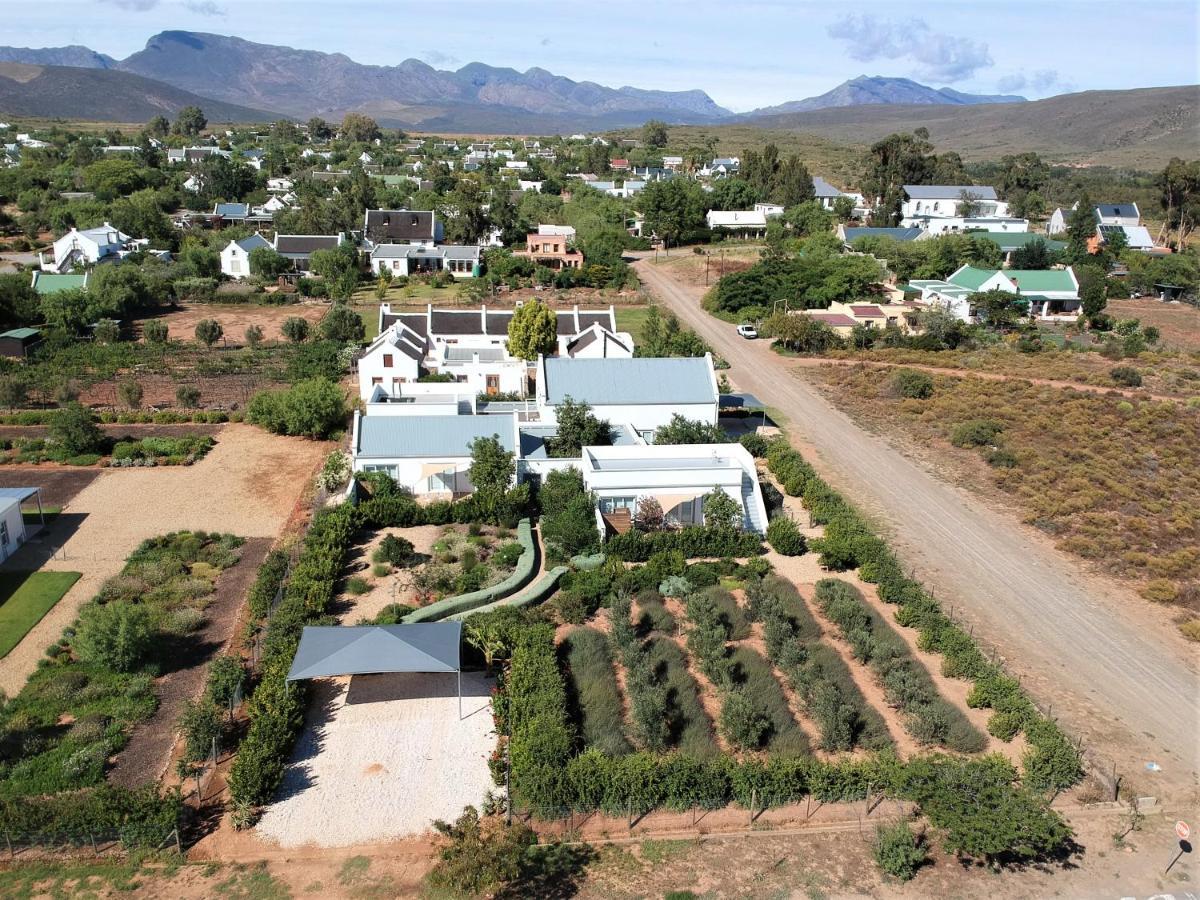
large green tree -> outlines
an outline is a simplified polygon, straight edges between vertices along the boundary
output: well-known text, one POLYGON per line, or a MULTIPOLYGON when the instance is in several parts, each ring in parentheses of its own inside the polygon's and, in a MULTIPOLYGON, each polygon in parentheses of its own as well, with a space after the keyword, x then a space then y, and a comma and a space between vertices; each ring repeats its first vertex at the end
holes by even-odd
POLYGON ((190 105, 182 108, 177 115, 173 128, 176 133, 190 137, 198 136, 207 126, 208 122, 202 110, 198 106, 190 105))
POLYGON ((485 513, 490 516, 495 512, 515 478, 514 454, 504 449, 498 435, 477 438, 470 443, 471 463, 468 472, 471 483, 475 490, 475 497, 485 513))
POLYGON ((513 356, 529 361, 536 360, 539 354, 550 355, 557 347, 557 317, 554 311, 540 301, 536 300, 524 304, 514 311, 508 326, 508 352, 513 356))
POLYGON ((555 457, 576 458, 580 456, 582 446, 603 446, 611 443, 611 425, 595 416, 590 405, 585 402, 576 402, 568 395, 556 409, 557 434, 549 442, 550 455, 555 457))

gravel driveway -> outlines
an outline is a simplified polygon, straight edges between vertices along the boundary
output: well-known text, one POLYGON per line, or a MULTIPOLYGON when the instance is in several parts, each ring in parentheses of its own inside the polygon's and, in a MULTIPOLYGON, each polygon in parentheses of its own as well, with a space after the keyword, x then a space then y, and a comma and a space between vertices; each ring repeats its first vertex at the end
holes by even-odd
POLYGON ((1177 785, 1190 782, 1190 774, 1200 769, 1200 712, 1196 703, 1200 688, 1193 657, 1171 626, 1145 613, 1144 602, 1123 589, 1086 572, 1012 517, 920 467, 880 437, 868 433, 831 405, 763 341, 747 341, 736 336, 733 326, 710 317, 699 305, 703 288, 682 285, 646 258, 634 266, 656 296, 732 364, 730 375, 740 389, 754 393, 789 420, 793 438, 808 443, 818 452, 812 461, 834 484, 889 526, 890 537, 905 562, 938 590, 939 599, 1007 658, 1008 665, 1073 734, 1083 736, 1089 749, 1099 749, 1125 773, 1143 772, 1146 760, 1158 761, 1177 785))
POLYGON ((143 539, 173 531, 190 529, 229 532, 245 537, 276 537, 328 448, 328 444, 275 436, 249 425, 231 424, 223 428, 212 451, 195 466, 107 469, 73 498, 49 530, 24 546, 6 564, 6 568, 81 571, 84 576, 0 664, 0 690, 15 696, 49 644, 53 643, 103 581, 119 571, 127 557, 143 539))
POLYGON ((403 673, 315 681, 305 727, 296 747, 277 798, 267 809, 256 828, 259 836, 286 846, 342 847, 403 837, 428 831, 434 819, 454 820, 466 805, 481 805, 487 792, 494 789, 487 761, 495 745, 489 694, 493 681, 476 672, 463 674, 463 717, 460 721, 454 676, 403 673))

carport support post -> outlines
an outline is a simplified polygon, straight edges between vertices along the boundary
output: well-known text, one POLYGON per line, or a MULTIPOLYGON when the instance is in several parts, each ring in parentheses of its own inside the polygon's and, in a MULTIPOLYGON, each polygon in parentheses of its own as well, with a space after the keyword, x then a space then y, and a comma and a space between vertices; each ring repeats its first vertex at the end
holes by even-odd
POLYGON ((460 721, 462 720, 462 700, 461 677, 461 667, 457 671, 458 702, 458 709, 460 721))

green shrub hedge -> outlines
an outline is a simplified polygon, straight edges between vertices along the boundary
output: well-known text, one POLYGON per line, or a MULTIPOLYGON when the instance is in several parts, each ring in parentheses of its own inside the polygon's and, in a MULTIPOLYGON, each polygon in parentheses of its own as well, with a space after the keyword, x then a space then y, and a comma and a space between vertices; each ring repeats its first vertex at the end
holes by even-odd
POLYGON ((685 558, 722 557, 743 557, 756 556, 762 553, 762 544, 759 535, 730 528, 699 526, 690 526, 676 531, 642 532, 636 528, 609 538, 604 549, 609 556, 616 556, 627 562, 646 562, 652 555, 665 551, 679 551, 685 558))
POLYGON ((770 520, 767 531, 767 542, 779 553, 786 556, 796 556, 803 555, 807 549, 806 540, 799 528, 793 520, 784 515, 780 515, 770 520))
MULTIPOLYGON (((825 535, 820 541, 823 563, 827 555, 860 568, 860 577, 875 582, 880 598, 897 607, 895 618, 900 625, 918 629, 921 650, 942 654, 942 674, 994 686, 1003 682, 1003 669, 988 661, 971 637, 947 618, 940 606, 919 582, 905 575, 899 560, 853 507, 821 480, 801 455, 783 440, 774 441, 767 455, 769 468, 790 496, 801 496, 814 521, 825 524, 825 535)), ((1003 693, 1007 706, 1002 710, 993 705, 993 691, 988 688, 973 696, 978 707, 998 709, 988 729, 998 736, 1024 731, 1030 748, 1024 761, 1026 771, 1041 772, 1046 787, 1059 790, 1077 782, 1082 775, 1082 764, 1078 752, 1065 752, 1071 743, 1056 725, 1038 714, 1026 695, 1017 687, 1003 693)))
POLYGON ((904 712, 906 727, 920 743, 941 745, 960 752, 978 752, 986 747, 986 739, 971 724, 962 711, 939 695, 928 673, 895 632, 866 603, 860 592, 850 584, 834 579, 823 579, 816 584, 815 599, 828 618, 836 625, 857 659, 871 668, 878 678, 890 703, 904 712))

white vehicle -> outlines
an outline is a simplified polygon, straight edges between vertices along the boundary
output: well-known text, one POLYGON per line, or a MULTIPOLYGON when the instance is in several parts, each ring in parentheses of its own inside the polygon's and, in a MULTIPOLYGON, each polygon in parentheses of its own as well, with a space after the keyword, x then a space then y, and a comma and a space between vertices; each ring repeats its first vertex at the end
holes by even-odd
POLYGON ((737 334, 746 339, 756 339, 758 336, 758 332, 754 325, 747 323, 742 323, 737 326, 737 334))

